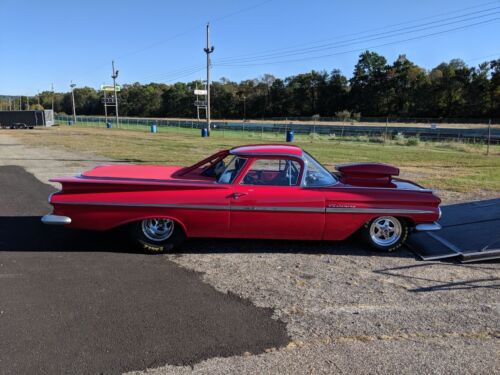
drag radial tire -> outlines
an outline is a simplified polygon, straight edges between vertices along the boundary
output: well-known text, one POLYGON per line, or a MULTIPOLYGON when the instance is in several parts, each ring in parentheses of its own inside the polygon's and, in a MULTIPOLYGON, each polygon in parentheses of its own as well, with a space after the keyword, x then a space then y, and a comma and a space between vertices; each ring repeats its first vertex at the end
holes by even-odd
POLYGON ((132 223, 129 227, 129 232, 132 238, 138 246, 138 247, 146 252, 159 254, 173 251, 173 249, 181 244, 185 238, 184 232, 181 226, 173 220, 161 218, 152 218, 132 223))
POLYGON ((387 252, 391 252, 395 251, 402 246, 408 237, 409 229, 407 223, 402 219, 390 216, 380 216, 366 223, 361 230, 361 235, 363 239, 373 250, 387 252))

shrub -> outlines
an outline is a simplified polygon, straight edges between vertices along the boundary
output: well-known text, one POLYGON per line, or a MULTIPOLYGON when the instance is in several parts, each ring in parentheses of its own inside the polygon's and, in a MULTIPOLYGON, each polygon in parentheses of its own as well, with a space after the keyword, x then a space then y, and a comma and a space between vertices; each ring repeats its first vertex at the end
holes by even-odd
POLYGON ((344 121, 349 120, 351 118, 351 114, 350 111, 346 110, 342 110, 342 111, 335 112, 335 116, 341 120, 344 121))
POLYGON ((418 135, 408 138, 408 139, 406 143, 407 146, 418 146, 420 142, 418 135))
POLYGON ((311 132, 309 135, 309 137, 311 141, 314 140, 318 140, 320 139, 320 135, 317 133, 311 132))
POLYGON ((396 144, 401 145, 405 145, 406 143, 406 139, 403 133, 399 132, 393 137, 396 143, 396 144))

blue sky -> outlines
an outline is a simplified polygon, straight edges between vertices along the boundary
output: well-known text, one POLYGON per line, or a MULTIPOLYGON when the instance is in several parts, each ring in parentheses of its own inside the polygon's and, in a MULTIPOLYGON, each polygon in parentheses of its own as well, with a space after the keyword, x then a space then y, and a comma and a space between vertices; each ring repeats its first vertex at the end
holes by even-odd
POLYGON ((71 79, 79 86, 99 87, 103 83, 111 83, 111 60, 115 59, 117 67, 120 71, 119 83, 152 82, 169 83, 203 78, 205 23, 211 21, 213 52, 213 79, 224 77, 237 81, 270 73, 279 78, 314 69, 331 71, 335 67, 350 77, 360 51, 369 47, 392 61, 402 53, 419 65, 428 69, 453 58, 461 58, 471 65, 500 56, 500 1, 462 0, 377 1, 363 0, 338 1, 334 0, 257 0, 241 1, 219 0, 202 1, 158 0, 127 1, 107 0, 64 1, 58 0, 36 1, 0 0, 1 27, 0 38, 0 94, 31 95, 50 88, 53 81, 56 91, 67 91, 71 79), (457 29, 474 23, 474 27, 457 29))

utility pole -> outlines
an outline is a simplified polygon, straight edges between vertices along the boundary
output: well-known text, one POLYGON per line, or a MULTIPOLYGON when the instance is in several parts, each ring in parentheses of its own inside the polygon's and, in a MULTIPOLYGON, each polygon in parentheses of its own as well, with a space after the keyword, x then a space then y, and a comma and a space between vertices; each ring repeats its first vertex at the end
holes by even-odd
POLYGON ((119 118, 118 105, 117 92, 116 83, 116 79, 118 76, 118 70, 115 71, 114 63, 114 59, 112 62, 112 75, 114 91, 115 109, 116 120, 116 124, 118 127, 119 118))
POLYGON ((102 86, 103 87, 104 97, 104 104, 105 120, 106 125, 108 121, 107 106, 107 93, 104 82, 102 86))
POLYGON ((76 124, 76 116, 75 101, 74 92, 74 88, 76 85, 71 81, 70 87, 71 87, 72 102, 73 112, 73 123, 76 124))
POLYGON ((54 86, 52 82, 51 91, 52 89, 51 108, 54 116, 54 94, 55 96, 54 90, 54 86))
POLYGON ((214 46, 210 46, 210 26, 207 22, 206 31, 206 48, 203 49, 206 54, 206 60, 207 82, 207 105, 206 109, 207 125, 206 124, 208 135, 210 135, 210 128, 211 130, 210 119, 211 115, 210 108, 210 68, 211 62, 210 55, 214 50, 214 46))
POLYGON ((487 150, 486 154, 489 155, 490 144, 491 136, 491 119, 489 119, 488 128, 488 133, 487 146, 487 150))
POLYGON ((246 120, 246 97, 247 96, 243 95, 243 119, 246 120))

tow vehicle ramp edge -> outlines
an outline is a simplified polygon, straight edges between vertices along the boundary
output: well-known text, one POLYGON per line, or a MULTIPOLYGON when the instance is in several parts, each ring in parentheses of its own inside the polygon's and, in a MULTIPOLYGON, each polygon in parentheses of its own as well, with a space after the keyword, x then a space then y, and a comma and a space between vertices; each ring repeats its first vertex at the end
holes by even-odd
POLYGON ((435 260, 455 258, 464 263, 489 260, 500 259, 500 223, 500 198, 482 201, 478 201, 452 205, 442 207, 443 215, 439 222, 443 227, 441 231, 420 233, 414 234, 410 239, 408 243, 411 250, 424 260, 435 260))

